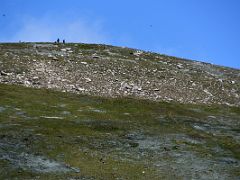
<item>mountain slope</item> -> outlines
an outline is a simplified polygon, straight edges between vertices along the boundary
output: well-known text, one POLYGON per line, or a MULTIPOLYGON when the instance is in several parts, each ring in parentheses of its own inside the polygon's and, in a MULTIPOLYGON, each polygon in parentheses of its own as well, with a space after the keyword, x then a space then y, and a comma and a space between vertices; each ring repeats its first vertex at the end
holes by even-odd
POLYGON ((239 70, 193 61, 131 49, 102 45, 74 44, 28 43, 17 43, 15 44, 0 44, 0 179, 119 179, 239 179, 240 157, 240 141, 239 70))
POLYGON ((45 88, 49 88, 57 90, 84 94, 111 97, 117 97, 124 96, 161 101, 170 101, 183 103, 206 104, 222 104, 236 106, 240 106, 240 70, 223 67, 200 62, 187 60, 138 50, 103 45, 85 44, 67 44, 35 43, 17 43, 15 44, 0 44, 0 72, 1 70, 0 82, 10 84, 21 84, 30 87, 45 88))
POLYGON ((147 100, 140 100, 124 98, 107 98, 78 95, 71 93, 65 93, 42 89, 25 88, 20 86, 0 84, 0 179, 60 179, 64 180, 77 179, 99 180, 108 179, 135 179, 144 180, 149 179, 153 180, 166 179, 239 179, 240 157, 240 108, 236 107, 197 105, 186 105, 174 103, 155 102, 147 100))

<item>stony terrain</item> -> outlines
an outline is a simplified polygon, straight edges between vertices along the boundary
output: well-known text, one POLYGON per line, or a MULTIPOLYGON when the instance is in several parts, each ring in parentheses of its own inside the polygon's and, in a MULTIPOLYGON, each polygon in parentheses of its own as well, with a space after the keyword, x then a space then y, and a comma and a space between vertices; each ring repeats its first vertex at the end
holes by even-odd
POLYGON ((240 106, 240 70, 223 67, 195 61, 186 60, 178 58, 126 48, 116 47, 103 45, 75 44, 28 43, 17 43, 15 44, 0 44, 0 82, 7 84, 20 84, 28 87, 45 88, 74 93, 108 97, 131 97, 161 101, 186 103, 195 104, 223 104, 231 106, 240 106))

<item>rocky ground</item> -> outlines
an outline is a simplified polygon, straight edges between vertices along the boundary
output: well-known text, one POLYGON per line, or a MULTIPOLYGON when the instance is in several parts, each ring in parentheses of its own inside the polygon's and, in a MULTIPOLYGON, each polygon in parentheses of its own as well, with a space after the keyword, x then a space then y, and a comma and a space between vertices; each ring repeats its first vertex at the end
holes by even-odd
POLYGON ((147 52, 132 49, 102 45, 76 44, 27 43, 17 43, 15 44, 0 44, 0 83, 11 84, 20 84, 28 87, 45 88, 74 93, 108 97, 131 97, 161 101, 186 103, 195 104, 223 104, 231 106, 240 106, 240 70, 228 68, 200 62, 186 60, 178 58, 147 52))

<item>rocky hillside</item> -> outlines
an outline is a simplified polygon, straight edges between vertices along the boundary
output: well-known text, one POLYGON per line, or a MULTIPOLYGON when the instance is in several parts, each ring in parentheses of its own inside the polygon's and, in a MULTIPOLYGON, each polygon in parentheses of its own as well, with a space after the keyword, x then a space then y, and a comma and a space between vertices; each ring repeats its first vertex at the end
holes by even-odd
POLYGON ((131 49, 104 45, 84 44, 62 44, 40 43, 16 43, 14 44, 0 44, 0 83, 11 84, 21 84, 28 87, 47 88, 61 91, 98 96, 111 97, 120 97, 124 96, 161 101, 170 101, 183 103, 204 104, 223 104, 233 106, 240 106, 240 70, 228 68, 200 62, 187 60, 163 55, 131 49))

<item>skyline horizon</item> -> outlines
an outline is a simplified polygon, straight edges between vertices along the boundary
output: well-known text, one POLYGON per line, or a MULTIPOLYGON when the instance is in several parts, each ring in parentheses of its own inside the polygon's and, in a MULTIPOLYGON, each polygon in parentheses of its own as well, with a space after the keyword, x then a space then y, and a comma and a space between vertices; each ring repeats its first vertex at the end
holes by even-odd
POLYGON ((240 25, 238 21, 240 14, 237 7, 240 7, 240 2, 236 0, 220 2, 216 0, 208 1, 194 2, 190 0, 171 0, 167 1, 157 0, 152 0, 149 2, 142 0, 139 1, 135 0, 130 1, 124 0, 120 2, 114 2, 107 0, 100 1, 93 0, 85 2, 80 2, 77 0, 51 0, 53 1, 41 0, 32 1, 30 0, 1 0, 0 7, 0 42, 19 42, 19 40, 27 42, 50 42, 54 41, 59 37, 65 38, 67 42, 77 42, 103 44, 139 49, 187 59, 192 59, 222 66, 240 69, 239 57, 238 52, 240 52, 240 25))
MULTIPOLYGON (((172 57, 176 57, 176 58, 189 61, 194 61, 209 64, 216 66, 220 66, 222 67, 229 68, 233 69, 240 70, 240 68, 233 67, 217 64, 216 64, 209 62, 204 61, 200 59, 191 59, 183 57, 181 57, 169 54, 165 54, 160 52, 156 52, 154 51, 141 49, 132 47, 124 46, 119 46, 110 44, 98 43, 91 43, 75 42, 70 42, 66 41, 64 44, 81 44, 87 44, 102 45, 118 47, 123 48, 127 48, 131 49, 136 50, 147 52, 154 53, 161 55, 172 57)), ((25 42, 25 41, 18 42, 14 41, 15 42, 0 42, 0 44, 6 44, 11 43, 15 44, 22 43, 44 43, 55 44, 56 42, 49 41, 43 42, 45 41, 39 41, 33 42, 35 41, 29 41, 25 42)), ((60 41, 59 44, 63 44, 61 41, 61 40, 59 37, 60 41)))

